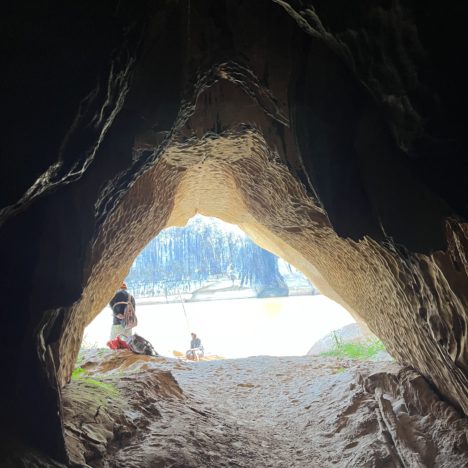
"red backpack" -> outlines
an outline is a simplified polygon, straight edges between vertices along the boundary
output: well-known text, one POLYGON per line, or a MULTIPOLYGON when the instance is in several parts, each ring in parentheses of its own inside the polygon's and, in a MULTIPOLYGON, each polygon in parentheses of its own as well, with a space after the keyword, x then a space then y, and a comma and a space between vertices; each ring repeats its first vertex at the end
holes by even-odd
MULTIPOLYGON (((126 340, 120 337, 124 335, 118 335, 117 337, 113 339, 108 341, 107 344, 108 347, 113 350, 122 349, 129 349, 129 347, 126 341, 126 340)), ((125 335, 124 338, 126 338, 125 335)))

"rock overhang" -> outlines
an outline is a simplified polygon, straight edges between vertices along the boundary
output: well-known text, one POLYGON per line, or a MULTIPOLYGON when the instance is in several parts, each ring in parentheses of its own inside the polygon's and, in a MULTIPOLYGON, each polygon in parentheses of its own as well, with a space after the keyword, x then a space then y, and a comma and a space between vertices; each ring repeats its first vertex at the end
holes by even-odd
MULTIPOLYGON (((320 288, 368 324, 400 361, 413 365, 432 381, 444 396, 467 412, 467 260, 466 194, 460 182, 466 120, 443 75, 455 66, 440 51, 464 48, 455 31, 447 31, 447 23, 456 17, 456 9, 446 8, 439 22, 436 6, 429 4, 424 14, 414 5, 387 4, 334 6, 320 2, 223 2, 203 1, 189 7, 185 2, 114 6, 100 5, 101 30, 88 33, 86 45, 70 34, 90 22, 95 7, 84 3, 68 36, 54 21, 70 22, 74 7, 63 7, 58 18, 38 16, 48 33, 38 37, 36 29, 19 28, 18 33, 43 47, 53 44, 40 79, 28 81, 28 93, 19 92, 22 82, 7 81, 17 101, 7 98, 5 110, 9 115, 5 145, 17 186, 3 185, 2 234, 10 307, 18 312, 6 318, 6 326, 13 331, 7 345, 23 342, 19 356, 5 363, 5 371, 21 388, 25 418, 35 402, 26 387, 37 381, 46 416, 60 407, 55 386, 55 371, 61 384, 68 380, 85 323, 103 306, 145 242, 166 226, 182 223, 197 210, 237 223, 262 245, 286 258, 315 280, 320 288), (30 105, 30 137, 18 146, 23 127, 21 110, 30 105), (64 67, 64 54, 82 48, 90 55, 64 67), (53 120, 39 96, 51 96, 59 112, 53 120), (448 34, 435 41, 429 30, 436 23, 448 34), (89 46, 108 31, 110 37, 96 49, 89 46), (18 366, 31 366, 31 376, 17 374, 18 366), (80 86, 57 87, 57 82, 80 81, 80 86)), ((24 46, 11 66, 10 78, 29 60, 24 46)), ((16 400, 15 392, 5 389, 6 398, 16 400)))

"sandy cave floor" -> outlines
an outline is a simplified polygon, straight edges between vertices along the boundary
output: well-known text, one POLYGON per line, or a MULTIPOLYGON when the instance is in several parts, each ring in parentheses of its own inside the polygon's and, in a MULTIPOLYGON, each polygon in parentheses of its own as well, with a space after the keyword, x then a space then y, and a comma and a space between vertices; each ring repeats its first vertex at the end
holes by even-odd
POLYGON ((77 466, 108 467, 348 467, 468 467, 467 420, 451 407, 440 400, 423 378, 410 369, 404 369, 393 363, 376 363, 312 357, 256 357, 195 363, 166 358, 138 356, 126 351, 89 351, 81 364, 87 373, 72 381, 65 389, 64 398, 66 436, 71 456, 77 466))

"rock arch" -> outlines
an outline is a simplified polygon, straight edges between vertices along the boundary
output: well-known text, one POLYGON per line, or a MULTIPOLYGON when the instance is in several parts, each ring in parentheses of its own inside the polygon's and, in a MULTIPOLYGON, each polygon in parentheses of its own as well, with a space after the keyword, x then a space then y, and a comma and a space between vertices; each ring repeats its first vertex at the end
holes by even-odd
MULTIPOLYGON (((140 250, 162 228, 183 223, 197 211, 241 225, 258 242, 300 268, 328 295, 342 304, 381 337, 394 356, 422 372, 450 402, 468 413, 467 305, 468 301, 466 195, 456 184, 462 175, 459 157, 466 145, 460 129, 467 122, 444 76, 451 66, 430 34, 430 26, 440 20, 436 6, 422 14, 416 7, 403 7, 397 2, 331 8, 326 2, 236 1, 167 2, 138 4, 63 6, 53 18, 37 11, 35 27, 20 22, 22 6, 10 14, 19 36, 28 39, 11 62, 8 86, 18 91, 5 100, 7 166, 16 181, 6 180, 2 192, 0 237, 5 261, 6 308, 7 345, 19 348, 17 355, 5 357, 4 373, 15 384, 2 390, 2 396, 12 403, 6 417, 20 421, 16 433, 61 459, 60 387, 68 380, 85 325, 102 308, 140 250), (43 54, 39 66, 30 60, 34 42, 43 54), (23 82, 14 80, 25 66, 35 71, 23 82), (38 431, 44 418, 50 421, 50 431, 38 431), (442 149, 447 161, 435 164, 442 149), (100 21, 98 30, 89 32, 95 21, 100 21), (24 108, 32 109, 25 122, 24 108)), ((446 8, 441 26, 447 27, 444 48, 458 37, 448 26, 458 12, 446 8)))

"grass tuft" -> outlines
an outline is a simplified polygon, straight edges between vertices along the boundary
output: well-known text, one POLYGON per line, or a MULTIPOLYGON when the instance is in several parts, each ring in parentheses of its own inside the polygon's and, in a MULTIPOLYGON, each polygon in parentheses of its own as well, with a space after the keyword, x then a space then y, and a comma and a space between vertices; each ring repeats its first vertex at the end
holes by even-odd
POLYGON ((334 345, 332 350, 320 354, 320 356, 327 356, 360 360, 367 360, 375 356, 380 352, 385 350, 383 343, 378 339, 371 339, 366 342, 350 343, 344 343, 342 339, 333 331, 334 345))
POLYGON ((83 377, 86 373, 85 369, 81 368, 82 367, 76 367, 72 373, 72 380, 74 380, 83 377))
POLYGON ((78 367, 73 371, 71 379, 74 380, 78 380, 92 386, 100 388, 106 391, 115 396, 119 394, 118 388, 109 383, 103 382, 92 378, 86 377, 87 373, 86 370, 80 367, 78 367))

